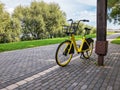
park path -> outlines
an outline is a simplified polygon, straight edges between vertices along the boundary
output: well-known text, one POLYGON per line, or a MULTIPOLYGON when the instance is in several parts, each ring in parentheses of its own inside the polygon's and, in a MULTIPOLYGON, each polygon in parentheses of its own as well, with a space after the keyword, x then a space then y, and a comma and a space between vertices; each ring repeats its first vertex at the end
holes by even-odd
MULTIPOLYGON (((39 77, 36 79, 31 81, 34 83, 29 82, 23 85, 17 87, 16 90, 37 90, 36 87, 39 90, 46 86, 40 86, 43 85, 48 85, 45 90, 51 90, 55 89, 58 86, 55 84, 56 85, 53 84, 58 82, 56 81, 60 82, 57 84, 61 84, 63 79, 64 81, 63 85, 70 81, 71 82, 64 87, 65 89, 71 86, 72 85, 71 89, 72 88, 75 88, 76 84, 78 87, 79 88, 88 88, 89 85, 84 85, 84 83, 88 81, 85 81, 88 79, 90 85, 90 80, 93 80, 94 82, 100 78, 102 78, 102 75, 109 73, 110 73, 109 78, 109 82, 110 81, 112 74, 115 73, 115 75, 114 77, 113 80, 116 80, 117 77, 115 77, 116 76, 117 74, 119 78, 120 73, 116 73, 119 71, 120 71, 120 61, 117 60, 120 58, 120 47, 119 45, 109 44, 109 48, 107 56, 105 58, 105 62, 106 66, 105 68, 101 67, 100 68, 96 66, 95 66, 94 62, 96 62, 97 58, 96 54, 94 53, 89 61, 81 59, 82 60, 79 59, 73 60, 67 67, 63 68, 58 67, 58 68, 53 71, 49 74, 47 74, 43 76, 45 78, 41 79, 41 77, 39 77), (55 85, 52 87, 53 89, 48 89, 51 85, 55 85), (96 77, 95 80, 93 78, 98 74, 102 74, 96 77), (67 74, 69 79, 67 80, 66 78, 67 74), (50 80, 51 82, 49 83, 45 83, 50 80), (35 84, 32 84, 37 82, 36 86, 33 85, 35 84), (62 79, 62 74, 66 77, 63 77, 62 79), (89 75, 87 75, 91 72, 93 72, 89 75), (92 77, 92 79, 89 80, 90 77, 92 77), (83 80, 81 84, 80 80, 83 80), (78 82, 76 83, 75 81, 77 80, 78 82), (78 83, 79 84, 81 85, 78 86, 78 83), (53 83, 50 85, 48 84, 53 83), (72 76, 72 77, 69 76, 73 75, 72 76), (84 77, 85 79, 85 80, 83 79, 84 77), (40 81, 43 80, 43 82, 40 81), (61 78, 61 83, 60 81, 61 78)), ((19 81, 23 80, 28 77, 30 77, 46 70, 55 66, 56 64, 54 58, 55 52, 58 45, 59 44, 57 44, 53 45, 43 46, 39 47, 31 48, 20 50, 11 51, 0 53, 0 89, 6 87, 19 81)), ((108 36, 108 40, 110 40, 117 37, 118 36, 120 36, 119 32, 118 34, 115 34, 108 36)), ((106 88, 113 88, 114 88, 112 85, 108 87, 106 88)), ((120 83, 119 83, 116 84, 120 86, 120 83)), ((101 80, 100 82, 102 83, 103 81, 101 80)), ((105 80, 106 77, 103 77, 105 80)), ((113 84, 112 80, 111 83, 113 84)), ((119 79, 118 79, 119 82, 120 82, 119 79)), ((60 89, 60 87, 57 88, 60 89)))

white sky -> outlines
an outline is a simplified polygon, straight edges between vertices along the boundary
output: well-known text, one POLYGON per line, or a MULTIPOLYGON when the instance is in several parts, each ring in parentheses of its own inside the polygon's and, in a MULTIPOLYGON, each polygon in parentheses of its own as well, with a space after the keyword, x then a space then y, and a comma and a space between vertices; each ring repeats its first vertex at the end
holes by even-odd
MULTIPOLYGON (((67 19, 73 18, 71 19, 75 20, 84 19, 89 19, 90 21, 88 24, 95 26, 96 26, 96 1, 98 0, 41 0, 46 2, 48 2, 46 3, 53 2, 58 3, 61 9, 62 10, 66 13, 67 17, 67 19)), ((25 6, 23 5, 30 5, 31 2, 35 0, 33 0, 0 0, 1 2, 5 4, 5 7, 8 12, 12 13, 15 7, 21 4, 21 5, 25 6)), ((108 28, 113 28, 117 29, 115 28, 120 28, 120 26, 116 25, 115 25, 108 23, 108 28)), ((36 0, 37 1, 42 1, 40 0, 36 0)))

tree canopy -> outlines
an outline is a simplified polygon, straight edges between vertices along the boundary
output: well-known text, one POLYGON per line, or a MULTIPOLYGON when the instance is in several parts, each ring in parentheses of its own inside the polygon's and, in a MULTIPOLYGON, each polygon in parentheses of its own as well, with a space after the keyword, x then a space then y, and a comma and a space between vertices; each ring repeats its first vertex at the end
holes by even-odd
POLYGON ((110 22, 113 21, 115 22, 113 23, 116 23, 120 24, 120 0, 108 0, 108 18, 110 22))
POLYGON ((0 38, 0 42, 8 42, 19 41, 20 29, 20 23, 14 18, 11 19, 11 18, 8 12, 6 12, 4 8, 4 4, 0 3, 0 34, 1 34, 0 38))
MULTIPOLYGON (((20 5, 15 8, 12 14, 9 14, 5 9, 5 8, 4 4, 0 3, 0 38, 0 43, 4 43, 17 41, 24 40, 34 40, 50 38, 55 37, 61 37, 65 36, 65 35, 62 30, 62 26, 68 23, 66 21, 66 16, 65 12, 61 10, 58 4, 53 2, 54 3, 46 3, 42 1, 34 1, 28 6, 24 6, 20 5)), ((82 34, 83 30, 86 25, 85 26, 82 22, 79 26, 79 30, 77 31, 77 35, 82 34)), ((94 33, 95 32, 95 28, 91 27, 94 30, 90 33, 94 33)), ((89 27, 88 24, 87 27, 89 27)))
POLYGON ((25 39, 40 39, 44 38, 55 37, 59 35, 60 34, 58 34, 61 29, 62 24, 64 24, 66 19, 65 13, 62 11, 60 9, 59 5, 55 3, 50 3, 48 4, 42 1, 40 2, 33 1, 35 2, 32 2, 30 6, 25 7, 21 6, 16 7, 12 16, 15 18, 19 19, 21 23, 22 31, 23 35, 22 38, 25 39))

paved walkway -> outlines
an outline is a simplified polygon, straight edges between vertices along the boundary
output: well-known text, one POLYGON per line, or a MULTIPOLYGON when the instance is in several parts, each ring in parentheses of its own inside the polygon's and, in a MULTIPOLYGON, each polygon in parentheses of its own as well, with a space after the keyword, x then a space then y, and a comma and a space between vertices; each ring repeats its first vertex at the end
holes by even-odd
MULTIPOLYGON (((94 52, 92 56, 89 60, 80 59, 79 56, 75 56, 68 66, 64 67, 60 67, 55 63, 54 56, 56 48, 59 45, 54 45, 40 47, 27 49, 12 51, 1 53, 0 54, 0 89, 3 90, 120 90, 120 47, 119 45, 109 44, 108 54, 105 58, 105 65, 104 67, 100 67, 95 64, 97 61, 97 56, 94 52)), ((116 34, 108 37, 110 39, 114 38, 119 35, 120 37, 120 34, 116 34)))

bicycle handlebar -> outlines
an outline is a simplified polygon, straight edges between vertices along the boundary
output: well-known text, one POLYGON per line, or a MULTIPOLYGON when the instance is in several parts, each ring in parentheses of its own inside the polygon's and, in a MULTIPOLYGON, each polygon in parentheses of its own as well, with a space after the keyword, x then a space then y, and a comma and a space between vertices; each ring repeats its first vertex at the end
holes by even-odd
POLYGON ((73 21, 73 19, 68 19, 70 20, 66 20, 69 21, 73 21))
MULTIPOLYGON (((78 22, 82 21, 85 22, 89 22, 89 20, 83 19, 84 20, 79 20, 78 22)), ((69 19, 69 20, 66 21, 72 21, 73 23, 73 19, 69 19)))
POLYGON ((77 21, 79 22, 74 22, 73 19, 70 19, 66 21, 71 21, 71 25, 69 27, 70 30, 73 29, 74 34, 78 28, 79 24, 81 21, 84 22, 89 22, 89 20, 84 19, 77 21))
POLYGON ((80 20, 78 21, 89 22, 89 20, 83 19, 84 20, 80 20))
POLYGON ((78 23, 74 23, 73 20, 74 19, 70 19, 66 21, 71 21, 71 26, 72 28, 72 24, 77 24, 77 28, 78 26, 81 21, 85 22, 89 22, 89 20, 83 19, 84 20, 79 20, 78 23))

